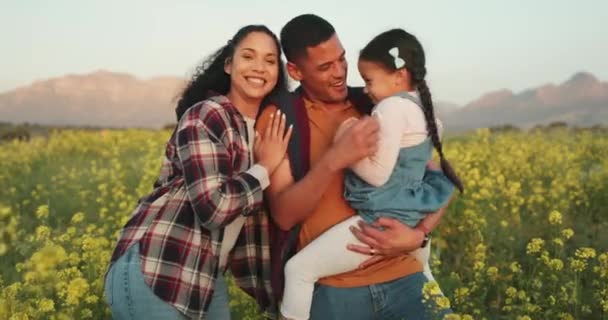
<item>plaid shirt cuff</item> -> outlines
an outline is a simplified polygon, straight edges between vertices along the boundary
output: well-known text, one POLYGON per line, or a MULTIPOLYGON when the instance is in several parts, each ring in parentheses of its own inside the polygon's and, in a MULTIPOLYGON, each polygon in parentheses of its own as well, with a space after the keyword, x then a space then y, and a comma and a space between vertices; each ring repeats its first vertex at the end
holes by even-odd
POLYGON ((246 171, 248 173, 254 177, 258 180, 262 189, 263 190, 267 188, 270 184, 270 182, 268 172, 266 168, 258 164, 255 164, 246 171))

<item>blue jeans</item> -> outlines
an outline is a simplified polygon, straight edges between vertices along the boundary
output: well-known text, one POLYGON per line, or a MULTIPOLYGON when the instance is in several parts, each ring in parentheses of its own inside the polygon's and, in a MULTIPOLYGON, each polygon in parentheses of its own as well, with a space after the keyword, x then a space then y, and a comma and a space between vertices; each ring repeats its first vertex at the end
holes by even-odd
MULTIPOLYGON (((186 317, 170 304, 159 298, 145 282, 141 270, 141 261, 139 253, 139 245, 135 244, 131 247, 114 263, 109 271, 105 280, 105 290, 106 300, 111 310, 113 319, 186 319, 186 317)), ((221 273, 215 283, 214 294, 205 319, 230 320, 227 286, 221 273)))
POLYGON ((437 310, 434 304, 424 302, 422 291, 424 284, 428 281, 423 273, 416 273, 399 279, 384 283, 367 286, 351 288, 339 288, 322 285, 318 285, 314 292, 311 313, 311 320, 339 319, 358 320, 428 320, 441 319, 445 315, 453 312, 449 309, 437 310))

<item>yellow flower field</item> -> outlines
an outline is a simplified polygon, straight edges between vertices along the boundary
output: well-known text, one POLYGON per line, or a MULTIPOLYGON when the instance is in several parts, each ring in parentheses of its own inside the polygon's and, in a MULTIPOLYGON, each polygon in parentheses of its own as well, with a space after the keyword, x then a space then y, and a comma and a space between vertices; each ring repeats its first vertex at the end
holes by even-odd
MULTIPOLYGON (((434 232, 432 265, 434 273, 447 297, 436 303, 451 306, 457 313, 447 319, 608 319, 608 144, 608 134, 583 130, 560 129, 546 132, 522 133, 494 133, 484 130, 446 140, 446 154, 465 183, 465 193, 453 202, 439 229, 434 232)), ((26 142, 17 141, 0 143, 0 319, 106 319, 110 318, 103 294, 103 276, 120 227, 126 222, 139 198, 149 192, 160 167, 164 143, 171 132, 138 130, 94 131, 65 130, 54 132, 49 138, 35 138, 26 142)), ((243 293, 231 285, 233 319, 259 319, 255 306, 243 293)), ((439 289, 430 285, 424 292, 428 296, 439 289)))

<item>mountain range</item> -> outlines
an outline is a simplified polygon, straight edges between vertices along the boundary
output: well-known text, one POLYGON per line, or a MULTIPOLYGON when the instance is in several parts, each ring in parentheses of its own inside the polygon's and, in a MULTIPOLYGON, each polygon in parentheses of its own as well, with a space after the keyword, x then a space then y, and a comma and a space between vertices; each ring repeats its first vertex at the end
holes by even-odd
POLYGON ((0 120, 19 124, 24 122, 48 125, 59 125, 110 127, 149 127, 156 128, 175 121, 174 106, 176 97, 185 84, 185 80, 175 77, 160 77, 142 80, 128 74, 103 71, 98 71, 84 75, 71 75, 35 82, 31 85, 15 89, 0 95, 0 120))
MULTIPOLYGON (((148 79, 139 79, 129 74, 104 71, 97 71, 89 74, 67 76, 44 80, 0 94, 0 121, 15 123, 31 123, 58 126, 136 127, 158 128, 175 121, 174 109, 176 98, 186 83, 185 79, 174 77, 159 77, 148 79)), ((608 83, 600 81, 590 73, 580 72, 561 84, 547 84, 516 93, 506 89, 489 92, 463 106, 441 101, 436 102, 437 114, 442 118, 447 130, 453 132, 485 127, 512 125, 524 128, 561 121, 574 126, 591 126, 597 124, 608 124, 608 83)))
POLYGON ((510 124, 523 128, 529 128, 535 125, 544 125, 556 122, 562 122, 575 126, 586 127, 598 124, 608 124, 608 83, 599 81, 596 77, 589 73, 579 72, 561 84, 547 84, 517 93, 504 89, 488 93, 458 109, 454 109, 443 115, 447 130, 458 131, 483 127, 493 127, 510 124))

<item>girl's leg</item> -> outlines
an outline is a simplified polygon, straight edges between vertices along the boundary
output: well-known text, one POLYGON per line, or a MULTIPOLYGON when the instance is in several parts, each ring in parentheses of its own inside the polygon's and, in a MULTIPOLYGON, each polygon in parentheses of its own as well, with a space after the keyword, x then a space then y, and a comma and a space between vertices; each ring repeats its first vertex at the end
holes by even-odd
POLYGON ((141 263, 139 253, 139 245, 135 244, 125 252, 125 254, 116 261, 109 271, 105 281, 105 286, 106 300, 110 306, 113 319, 185 319, 185 316, 171 305, 154 294, 152 290, 144 281, 143 275, 141 271, 141 263))
POLYGON ((315 282, 320 278, 353 270, 357 268, 359 264, 370 257, 347 250, 347 245, 351 243, 360 243, 354 236, 349 228, 357 223, 362 218, 355 216, 340 223, 331 228, 305 247, 297 254, 289 260, 285 268, 285 287, 283 299, 280 310, 284 317, 290 319, 308 319, 312 302, 312 298, 315 282))
POLYGON ((231 318, 229 307, 229 302, 228 287, 223 275, 220 273, 218 273, 218 277, 215 282, 214 289, 214 293, 209 307, 206 314, 206 319, 221 320, 230 320, 231 318))

